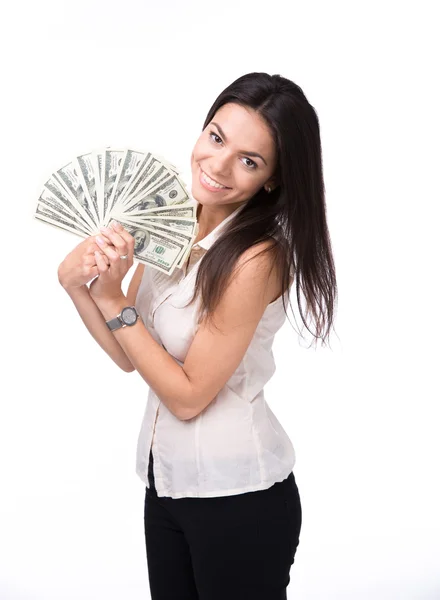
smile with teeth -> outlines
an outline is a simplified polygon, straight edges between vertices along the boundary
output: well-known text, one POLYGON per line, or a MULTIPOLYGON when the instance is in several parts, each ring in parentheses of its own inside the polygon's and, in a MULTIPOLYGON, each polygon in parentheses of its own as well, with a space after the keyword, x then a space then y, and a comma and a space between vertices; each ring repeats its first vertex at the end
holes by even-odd
POLYGON ((221 189, 230 189, 226 186, 222 185, 217 182, 209 177, 203 170, 201 170, 202 174, 202 179, 209 185, 216 188, 221 189))

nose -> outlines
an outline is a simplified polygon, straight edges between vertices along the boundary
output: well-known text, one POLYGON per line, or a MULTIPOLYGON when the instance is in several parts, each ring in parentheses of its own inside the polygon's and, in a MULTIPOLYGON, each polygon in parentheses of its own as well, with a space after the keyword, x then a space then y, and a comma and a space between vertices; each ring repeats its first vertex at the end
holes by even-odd
POLYGON ((209 166, 212 177, 217 178, 217 177, 222 181, 227 182, 231 172, 231 160, 232 156, 225 148, 220 151, 216 152, 214 156, 211 158, 209 166))

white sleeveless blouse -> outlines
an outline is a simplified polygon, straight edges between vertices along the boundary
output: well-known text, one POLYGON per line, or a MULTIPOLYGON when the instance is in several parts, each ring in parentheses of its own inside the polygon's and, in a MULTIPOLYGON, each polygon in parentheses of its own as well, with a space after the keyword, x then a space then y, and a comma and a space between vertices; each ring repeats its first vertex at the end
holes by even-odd
MULTIPOLYGON (((175 498, 228 496, 265 489, 285 479, 292 470, 296 460, 293 444, 266 402, 263 389, 276 370, 272 349, 274 336, 286 319, 281 296, 268 305, 258 325, 253 338, 238 368, 212 402, 196 417, 183 421, 173 415, 150 388, 137 446, 136 472, 148 488, 148 466, 150 447, 153 453, 155 482, 158 496, 175 498)), ((177 268, 171 277, 145 265, 135 305, 148 331, 181 366, 197 330, 198 298, 192 306, 184 307, 192 297, 198 266, 203 255, 212 245, 227 224, 241 208, 241 206, 225 219, 206 237, 193 245, 187 273, 177 268)))

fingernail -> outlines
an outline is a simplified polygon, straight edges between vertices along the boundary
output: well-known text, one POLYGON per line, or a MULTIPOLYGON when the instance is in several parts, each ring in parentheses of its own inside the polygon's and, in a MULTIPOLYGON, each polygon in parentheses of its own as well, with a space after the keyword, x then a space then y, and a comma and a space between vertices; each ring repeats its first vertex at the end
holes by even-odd
POLYGON ((122 228, 121 224, 118 222, 114 220, 112 220, 110 224, 114 229, 119 230, 122 228))
POLYGON ((96 239, 98 243, 102 245, 103 244, 105 244, 105 240, 99 236, 97 236, 96 239))
POLYGON ((105 232, 109 232, 111 230, 108 227, 102 226, 101 225, 100 230, 105 232))

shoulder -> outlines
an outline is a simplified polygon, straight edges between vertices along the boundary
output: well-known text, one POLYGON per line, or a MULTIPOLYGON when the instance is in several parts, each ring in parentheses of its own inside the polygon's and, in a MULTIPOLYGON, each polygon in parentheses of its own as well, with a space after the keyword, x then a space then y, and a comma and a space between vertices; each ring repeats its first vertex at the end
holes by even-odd
POLYGON ((274 265, 277 252, 277 244, 276 240, 265 240, 254 245, 244 251, 237 260, 235 268, 240 270, 245 267, 249 263, 254 265, 248 268, 252 269, 266 269, 274 265))
POLYGON ((218 304, 215 310, 215 320, 219 325, 229 329, 239 327, 245 323, 249 324, 253 322, 255 326, 261 318, 268 304, 277 298, 281 292, 281 280, 276 261, 275 252, 272 241, 264 241, 253 246, 244 251, 236 261, 229 280, 218 304))
POLYGON ((265 240, 249 248, 244 252, 240 256, 235 265, 233 272, 237 290, 261 295, 261 299, 264 306, 271 302, 278 297, 281 292, 281 273, 279 263, 277 259, 279 249, 275 240, 265 240))

